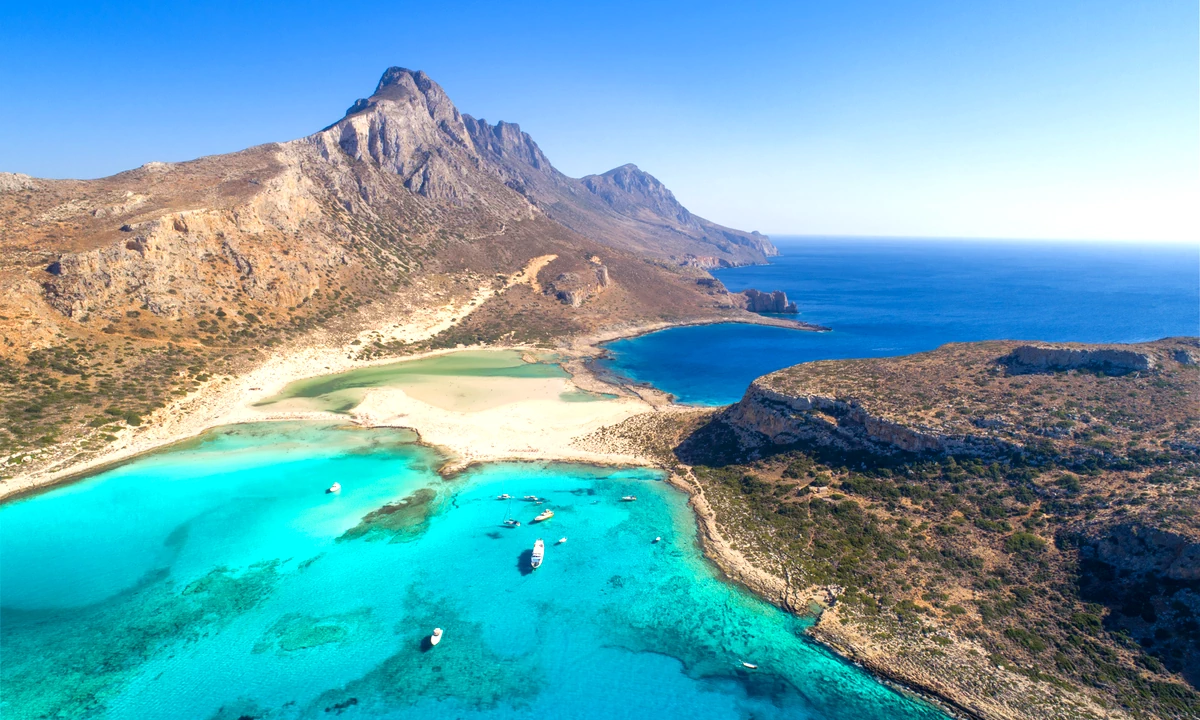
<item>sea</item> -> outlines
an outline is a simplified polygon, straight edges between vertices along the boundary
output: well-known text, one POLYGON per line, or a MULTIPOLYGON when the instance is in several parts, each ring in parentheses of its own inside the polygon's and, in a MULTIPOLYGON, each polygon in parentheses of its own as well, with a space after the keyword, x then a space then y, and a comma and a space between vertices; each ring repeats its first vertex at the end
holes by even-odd
MULTIPOLYGON (((782 612, 727 581, 702 555, 687 498, 654 471, 545 463, 486 464, 447 481, 436 473, 444 459, 408 431, 286 421, 224 428, 91 477, 0 505, 0 717, 246 719, 319 718, 768 718, 894 720, 945 718, 937 707, 883 682, 805 637, 808 619, 782 612), (546 543, 545 563, 533 571, 528 560, 537 538, 546 543), (556 512, 545 524, 531 522, 546 507, 556 512), (435 626, 445 631, 437 647, 428 640, 435 626)), ((804 360, 900 354, 930 349, 945 342, 1003 337, 1042 340, 1131 341, 1198 332, 1197 249, 781 238, 782 255, 770 265, 719 272, 729 288, 783 289, 800 304, 801 319, 832 327, 828 334, 730 324, 669 330, 611 344, 610 369, 705 405, 735 401, 753 377, 804 360)), ((341 407, 356 389, 394 380, 355 375, 293 392, 341 407)), ((518 372, 502 364, 466 374, 518 372)))
POLYGON ((699 551, 695 520, 685 498, 655 471, 556 464, 489 464, 448 482, 435 472, 442 459, 406 431, 290 422, 230 427, 70 485, 0 507, 0 653, 0 717, 21 718, 205 719, 296 718, 759 718, 928 720, 946 717, 931 705, 898 692, 804 637, 808 619, 784 613, 724 580, 699 551), (529 559, 537 538, 545 542, 545 562, 534 571, 529 559), (556 514, 543 524, 530 522, 547 507, 556 514), (428 642, 434 627, 444 629, 437 647, 428 642), (342 491, 325 492, 337 480, 342 491))
POLYGON ((930 350, 949 342, 1007 339, 1036 341, 1141 342, 1172 336, 1200 336, 1200 245, 1174 245, 1059 242, 806 237, 775 237, 782 254, 767 265, 718 270, 714 273, 731 292, 752 288, 764 291, 784 290, 799 306, 798 319, 831 328, 830 332, 814 333, 769 327, 726 324, 676 328, 606 344, 610 357, 599 364, 612 373, 671 392, 683 403, 722 405, 738 401, 753 378, 784 367, 807 361, 903 355, 930 350))

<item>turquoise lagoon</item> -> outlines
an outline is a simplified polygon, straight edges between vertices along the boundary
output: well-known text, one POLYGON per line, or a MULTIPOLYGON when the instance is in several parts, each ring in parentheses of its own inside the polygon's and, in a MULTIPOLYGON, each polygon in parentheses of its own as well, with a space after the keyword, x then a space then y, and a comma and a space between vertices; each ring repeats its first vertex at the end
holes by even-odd
POLYGON ((5 718, 425 718, 936 718, 943 714, 920 701, 905 697, 802 637, 806 621, 783 613, 720 579, 698 550, 693 517, 684 497, 650 471, 602 469, 575 465, 495 464, 447 481, 435 474, 440 458, 405 432, 293 423, 231 427, 79 482, 0 506, 0 714, 5 718), (499 493, 543 495, 557 514, 548 524, 530 525, 541 506, 496 500, 499 493), (527 558, 538 536, 548 543, 544 567, 531 573, 527 558), (435 625, 445 629, 445 640, 432 650, 424 639, 435 625), (501 526, 508 515, 523 521, 517 530, 501 526), (323 492, 336 479, 344 488, 337 496, 323 492), (639 495, 636 503, 619 502, 626 493, 639 495))

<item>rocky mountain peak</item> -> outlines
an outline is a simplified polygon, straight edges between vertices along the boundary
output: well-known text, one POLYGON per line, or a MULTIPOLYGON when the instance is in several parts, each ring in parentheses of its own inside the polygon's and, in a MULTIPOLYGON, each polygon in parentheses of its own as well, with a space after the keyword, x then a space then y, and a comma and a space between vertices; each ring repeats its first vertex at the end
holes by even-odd
POLYGON ((518 124, 501 121, 491 126, 484 118, 476 119, 469 115, 463 115, 464 123, 478 149, 489 151, 502 161, 517 160, 539 171, 552 172, 553 168, 544 154, 528 133, 523 132, 518 124))
POLYGON ((379 94, 389 87, 396 85, 412 84, 418 87, 433 85, 432 80, 422 71, 415 71, 397 66, 393 66, 385 70, 376 87, 375 94, 379 94))
POLYGON ((684 226, 691 227, 697 225, 691 213, 681 205, 670 190, 661 181, 630 162, 599 175, 586 176, 582 180, 587 189, 601 198, 608 205, 622 214, 638 217, 640 209, 648 209, 658 216, 668 218, 684 226))
POLYGON ((337 149, 358 160, 369 159, 381 167, 405 178, 405 186, 420 195, 457 204, 473 193, 465 186, 464 174, 480 162, 462 116, 442 88, 423 72, 390 66, 382 75, 373 94, 354 103, 340 121, 307 139, 323 148, 326 158, 337 149))

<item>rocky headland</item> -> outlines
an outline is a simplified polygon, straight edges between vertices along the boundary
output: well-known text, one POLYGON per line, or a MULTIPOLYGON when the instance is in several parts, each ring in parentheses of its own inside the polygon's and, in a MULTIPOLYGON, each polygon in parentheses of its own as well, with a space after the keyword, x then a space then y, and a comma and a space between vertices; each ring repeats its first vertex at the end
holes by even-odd
POLYGON ((1200 529, 1200 368, 1192 361, 1200 342, 1191 337, 1135 345, 1099 346, 991 342, 948 345, 933 352, 888 359, 814 362, 785 369, 757 379, 740 402, 693 422, 678 435, 675 460, 705 498, 717 531, 736 552, 726 571, 736 578, 745 562, 754 568, 748 583, 787 608, 811 597, 825 607, 811 634, 887 677, 934 693, 968 714, 990 718, 1051 717, 1193 717, 1200 706, 1200 529), (779 580, 764 583, 763 571, 779 580))

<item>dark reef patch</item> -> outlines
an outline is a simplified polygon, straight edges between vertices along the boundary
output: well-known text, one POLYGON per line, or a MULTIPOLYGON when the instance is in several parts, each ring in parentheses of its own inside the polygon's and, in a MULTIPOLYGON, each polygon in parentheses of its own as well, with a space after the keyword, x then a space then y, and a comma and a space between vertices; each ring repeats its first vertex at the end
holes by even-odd
POLYGON ((86 717, 102 713, 110 701, 152 656, 173 642, 190 642, 221 629, 271 595, 280 578, 278 561, 268 561, 240 570, 217 568, 177 592, 164 574, 155 574, 150 583, 91 606, 63 611, 5 611, 0 637, 5 652, 0 674, 6 708, 20 708, 25 717, 86 717), (69 682, 60 680, 66 674, 69 682))
POLYGON ((422 488, 396 503, 389 503, 365 515, 359 523, 338 538, 338 542, 363 538, 369 541, 387 538, 389 542, 403 542, 410 541, 418 537, 427 529, 430 517, 437 511, 437 494, 432 488, 422 488))

